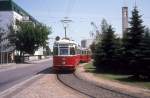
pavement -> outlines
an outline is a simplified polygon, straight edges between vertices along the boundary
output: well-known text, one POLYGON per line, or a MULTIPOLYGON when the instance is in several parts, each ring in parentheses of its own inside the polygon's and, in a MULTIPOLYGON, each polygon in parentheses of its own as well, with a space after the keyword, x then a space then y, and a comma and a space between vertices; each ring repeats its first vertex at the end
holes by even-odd
MULTIPOLYGON (((7 89, 2 92, 0 92, 0 98, 86 98, 85 95, 81 95, 81 94, 74 91, 69 88, 68 88, 60 83, 57 79, 56 76, 56 74, 54 74, 51 68, 48 68, 45 72, 45 70, 34 76, 30 78, 29 78, 22 82, 17 84, 12 87, 7 89)), ((0 71, 2 71, 11 70, 15 68, 26 67, 31 65, 29 64, 11 64, 7 65, 1 66, 1 70, 2 68, 4 69, 0 71)), ((35 63, 39 63, 44 64, 40 62, 44 62, 50 59, 44 59, 45 60, 35 61, 34 62, 35 63)), ((35 65, 36 67, 36 64, 31 64, 33 66, 35 65)), ((49 58, 51 59, 53 58, 49 58)), ((31 62, 33 63, 33 61, 31 62)))
MULTIPOLYGON (((85 96, 81 95, 78 93, 74 91, 70 90, 70 88, 67 88, 63 85, 56 79, 56 75, 49 70, 48 73, 44 73, 38 74, 38 75, 31 78, 21 83, 20 83, 13 87, 1 93, 0 94, 0 98, 86 98, 85 96)), ((137 87, 127 85, 116 82, 115 82, 108 80, 101 79, 94 76, 93 74, 86 72, 85 71, 83 65, 84 67, 84 64, 80 64, 82 65, 79 65, 76 71, 76 75, 80 78, 93 83, 96 85, 112 90, 116 90, 115 91, 127 94, 134 96, 138 98, 150 98, 150 91, 149 89, 145 89, 137 87)))
POLYGON ((68 88, 60 83, 57 79, 55 74, 49 72, 51 72, 50 69, 48 73, 42 73, 27 80, 21 83, 20 83, 13 87, 1 93, 0 94, 0 98, 87 98, 83 95, 80 95, 80 93, 78 93, 72 90, 69 89, 71 88, 68 88))

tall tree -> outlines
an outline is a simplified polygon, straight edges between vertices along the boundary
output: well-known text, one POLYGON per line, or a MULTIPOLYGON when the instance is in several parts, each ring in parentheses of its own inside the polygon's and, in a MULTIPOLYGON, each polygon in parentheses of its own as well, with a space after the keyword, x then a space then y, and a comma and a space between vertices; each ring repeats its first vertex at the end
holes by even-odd
POLYGON ((10 40, 12 44, 13 42, 16 48, 16 50, 20 52, 20 56, 22 56, 25 54, 23 53, 34 54, 35 51, 40 47, 45 47, 47 43, 46 41, 48 40, 48 36, 51 32, 49 28, 44 25, 38 24, 36 24, 30 23, 21 22, 17 24, 18 29, 14 32, 16 33, 11 33, 11 35, 10 40))
POLYGON ((150 72, 149 74, 150 70, 150 29, 148 28, 146 28, 144 33, 144 37, 142 42, 141 45, 142 46, 141 49, 142 58, 141 58, 139 63, 140 65, 139 69, 137 70, 138 74, 148 77, 147 76, 150 78, 150 72))
POLYGON ((144 58, 150 58, 150 29, 149 28, 145 28, 143 41, 142 44, 142 53, 144 58))
POLYGON ((104 67, 112 67, 110 66, 114 63, 116 51, 116 39, 113 29, 111 25, 109 25, 107 30, 104 30, 106 31, 102 33, 102 37, 101 41, 97 44, 95 52, 94 61, 95 66, 99 69, 99 68, 104 67), (109 66, 104 66, 107 65, 109 66))
POLYGON ((50 47, 48 46, 45 47, 46 51, 45 50, 46 53, 45 54, 46 56, 50 56, 52 54, 51 51, 50 47))
POLYGON ((124 38, 123 45, 124 43, 124 57, 128 63, 128 66, 129 64, 132 70, 132 67, 135 71, 136 69, 136 67, 138 71, 139 67, 140 62, 139 64, 139 62, 142 57, 142 51, 141 53, 142 49, 141 51, 143 37, 144 33, 144 26, 142 25, 143 21, 141 18, 143 16, 139 15, 139 11, 138 11, 137 7, 134 7, 133 11, 132 12, 132 17, 130 19, 132 20, 129 22, 130 26, 128 29, 128 30, 125 35, 124 38))
POLYGON ((109 27, 109 26, 106 20, 104 18, 101 23, 101 32, 103 33, 107 31, 109 27))
MULTIPOLYGON (((94 41, 90 47, 92 51, 92 57, 94 57, 95 56, 96 57, 97 56, 97 53, 96 52, 100 51, 96 49, 99 49, 100 47, 99 46, 101 46, 101 40, 102 40, 103 35, 104 35, 108 28, 109 26, 106 20, 104 19, 101 21, 101 25, 100 25, 100 31, 98 30, 98 32, 96 32, 97 33, 94 41), (97 51, 94 50, 97 50, 97 51)), ((98 28, 97 28, 98 29, 98 28)), ((96 65, 96 64, 95 64, 96 65)))

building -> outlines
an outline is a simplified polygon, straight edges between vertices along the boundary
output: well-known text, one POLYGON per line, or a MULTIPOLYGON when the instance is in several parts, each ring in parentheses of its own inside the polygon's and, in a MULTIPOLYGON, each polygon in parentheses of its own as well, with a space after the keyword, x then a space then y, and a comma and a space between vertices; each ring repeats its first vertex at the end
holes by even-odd
POLYGON ((90 48, 91 43, 92 45, 93 40, 91 39, 83 39, 85 40, 81 40, 81 47, 84 48, 90 48))
MULTIPOLYGON (((13 58, 14 49, 15 48, 11 46, 9 42, 7 37, 10 32, 9 29, 10 25, 12 25, 15 29, 16 27, 16 22, 19 21, 28 22, 32 22, 36 24, 40 24, 40 22, 39 22, 33 17, 19 6, 14 2, 11 0, 0 0, 0 27, 2 30, 0 32, 1 37, 0 46, 0 53, 1 51, 0 61, 1 63, 6 62, 11 62, 11 58, 13 58), (7 57, 7 61, 6 59, 7 57)), ((35 52, 35 55, 42 56, 43 54, 43 50, 45 49, 41 48, 39 50, 35 52)))
POLYGON ((124 34, 128 28, 128 7, 122 7, 122 28, 123 36, 124 34))

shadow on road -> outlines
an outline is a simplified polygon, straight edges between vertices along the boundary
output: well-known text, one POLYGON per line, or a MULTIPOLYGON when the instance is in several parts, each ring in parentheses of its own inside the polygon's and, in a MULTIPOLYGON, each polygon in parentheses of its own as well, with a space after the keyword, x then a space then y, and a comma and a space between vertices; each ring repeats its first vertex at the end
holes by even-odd
POLYGON ((47 68, 37 73, 38 74, 71 74, 75 71, 65 70, 61 70, 57 71, 52 69, 54 68, 50 67, 48 68, 47 68))

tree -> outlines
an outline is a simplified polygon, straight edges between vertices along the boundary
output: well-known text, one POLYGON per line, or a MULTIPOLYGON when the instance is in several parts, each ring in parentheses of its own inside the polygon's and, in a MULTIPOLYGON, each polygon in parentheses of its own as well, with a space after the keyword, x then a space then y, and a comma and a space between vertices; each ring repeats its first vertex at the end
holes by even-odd
POLYGON ((141 50, 142 52, 141 46, 142 48, 142 43, 144 32, 144 26, 142 24, 143 22, 141 18, 143 16, 139 15, 139 11, 138 11, 137 7, 134 7, 133 11, 132 12, 132 17, 130 19, 132 20, 128 23, 130 23, 130 28, 129 26, 128 30, 125 35, 123 39, 125 40, 123 40, 124 48, 124 58, 125 58, 127 63, 130 67, 130 69, 134 72, 132 73, 137 73, 136 71, 140 69, 140 61, 142 58, 142 54, 141 50))
POLYGON ((35 24, 26 22, 19 22, 17 25, 18 28, 17 29, 14 33, 11 33, 11 35, 10 40, 12 44, 13 42, 15 46, 17 51, 19 51, 19 55, 22 56, 24 56, 25 53, 30 54, 34 54, 35 51, 40 47, 45 47, 47 43, 46 41, 48 40, 48 36, 51 32, 49 28, 44 25, 39 24, 35 24))
POLYGON ((150 29, 149 28, 145 28, 144 33, 144 37, 142 43, 142 51, 143 49, 142 53, 144 58, 150 58, 150 29))
POLYGON ((94 55, 96 48, 96 43, 94 41, 90 46, 90 48, 92 53, 92 57, 93 59, 94 55))
POLYGON ((102 33, 102 37, 101 42, 98 43, 96 47, 94 59, 94 64, 97 68, 98 69, 103 68, 101 67, 106 68, 113 68, 111 67, 115 64, 116 58, 117 49, 116 46, 117 48, 116 44, 117 46, 116 41, 116 37, 114 33, 113 29, 111 25, 109 25, 107 30, 106 30, 102 33))
POLYGON ((102 42, 103 37, 106 32, 108 28, 108 24, 106 20, 104 18, 101 23, 101 34, 97 35, 96 34, 96 39, 95 43, 92 44, 91 47, 92 52, 94 60, 94 64, 97 68, 98 70, 99 68, 98 69, 99 66, 100 62, 101 64, 101 60, 103 57, 103 52, 101 48, 102 42))
POLYGON ((101 32, 103 33, 107 31, 109 27, 109 26, 106 20, 104 18, 101 23, 101 32))
POLYGON ((138 72, 139 74, 147 77, 147 76, 150 77, 150 72, 149 74, 150 70, 150 29, 149 28, 145 28, 143 42, 142 40, 141 46, 141 50, 142 58, 141 58, 139 63, 140 65, 139 70, 138 68, 138 72))
POLYGON ((94 53, 95 52, 96 44, 94 41, 90 46, 91 52, 94 53))
POLYGON ((46 56, 50 56, 51 54, 51 48, 50 50, 49 46, 44 47, 46 48, 46 56))

